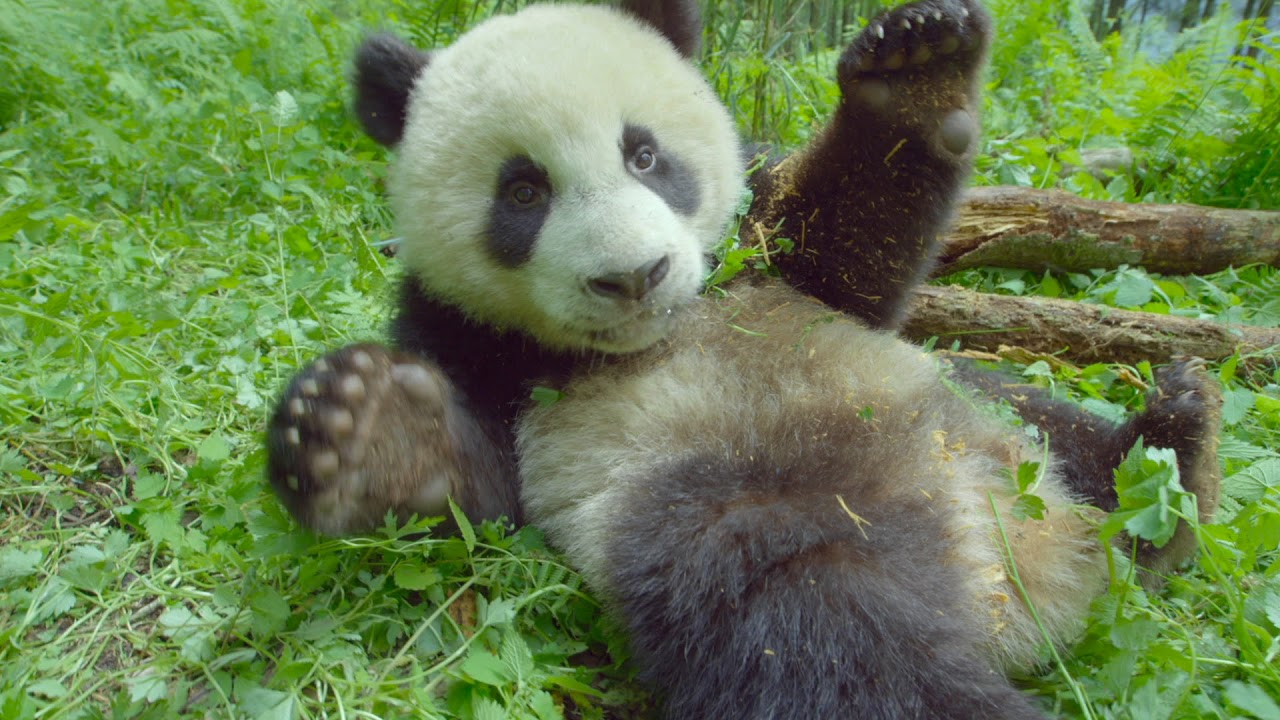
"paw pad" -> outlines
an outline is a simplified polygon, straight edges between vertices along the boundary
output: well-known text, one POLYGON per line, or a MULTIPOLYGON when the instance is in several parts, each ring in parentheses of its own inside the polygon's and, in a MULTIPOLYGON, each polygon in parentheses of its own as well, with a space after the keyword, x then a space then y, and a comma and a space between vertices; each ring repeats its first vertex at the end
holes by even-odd
POLYGON ((293 381, 280 404, 269 429, 270 475, 279 495, 304 524, 323 532, 344 533, 376 526, 388 510, 435 514, 440 507, 421 507, 422 500, 447 497, 455 470, 447 437, 441 432, 449 404, 449 386, 442 376, 412 356, 403 356, 375 346, 352 346, 316 361, 293 381))

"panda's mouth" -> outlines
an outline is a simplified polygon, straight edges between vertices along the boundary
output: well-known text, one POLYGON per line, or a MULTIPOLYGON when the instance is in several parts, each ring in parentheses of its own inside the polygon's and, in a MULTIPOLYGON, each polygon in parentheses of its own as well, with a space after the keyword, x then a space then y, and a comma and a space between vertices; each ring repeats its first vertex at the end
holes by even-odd
POLYGON ((643 350, 659 342, 669 334, 676 311, 671 307, 645 309, 632 316, 599 329, 580 328, 571 330, 584 337, 591 348, 598 351, 613 353, 625 353, 643 350))

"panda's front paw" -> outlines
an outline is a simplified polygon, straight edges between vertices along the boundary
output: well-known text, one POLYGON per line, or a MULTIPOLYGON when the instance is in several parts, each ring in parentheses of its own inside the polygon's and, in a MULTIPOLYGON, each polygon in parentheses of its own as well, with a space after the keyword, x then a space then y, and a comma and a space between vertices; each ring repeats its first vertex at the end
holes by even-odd
POLYGON ((976 70, 980 64, 990 30, 990 20, 981 6, 971 0, 923 0, 893 9, 874 18, 840 58, 838 74, 841 86, 845 88, 867 78, 882 78, 910 73, 931 73, 946 72, 966 74, 976 70))
POLYGON ((377 528, 389 510, 399 516, 444 514, 448 498, 463 472, 446 429, 451 387, 441 371, 413 356, 366 344, 349 346, 323 357, 297 375, 283 396, 268 428, 269 475, 278 495, 303 525, 320 532, 338 535, 377 528))
POLYGON ((977 136, 976 105, 976 81, 983 64, 991 23, 983 7, 972 0, 923 0, 893 9, 875 18, 842 54, 838 64, 838 79, 845 105, 855 111, 869 111, 892 122, 908 123, 937 131, 934 140, 951 153, 959 155, 969 150, 977 136))

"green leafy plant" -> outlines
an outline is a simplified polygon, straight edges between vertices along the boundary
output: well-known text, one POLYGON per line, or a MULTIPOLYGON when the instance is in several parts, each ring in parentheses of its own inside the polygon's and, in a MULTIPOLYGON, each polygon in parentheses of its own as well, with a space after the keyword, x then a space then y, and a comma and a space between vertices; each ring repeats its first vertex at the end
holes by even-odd
MULTIPOLYGON (((439 517, 394 524, 361 538, 323 539, 299 531, 263 482, 262 430, 275 397, 295 368, 330 347, 380 336, 397 267, 372 248, 394 234, 381 190, 385 151, 362 137, 349 117, 346 80, 351 52, 368 28, 393 28, 425 46, 447 43, 467 26, 514 3, 451 1, 432 4, 193 0, 111 0, 97 4, 0 0, 0 524, 0 718, 350 717, 638 717, 653 703, 629 678, 625 637, 537 531, 450 521, 469 530, 448 539, 431 535, 439 517)), ((1064 186, 1096 197, 1210 202, 1243 207, 1278 207, 1274 135, 1280 95, 1275 50, 1254 36, 1252 59, 1226 61, 1240 30, 1223 21, 1202 25, 1163 60, 1136 54, 1129 35, 1096 42, 1073 4, 992 2, 999 26, 978 181, 1064 186), (1082 149, 1114 143, 1132 147, 1137 163, 1104 182, 1066 171, 1082 149)), ((1215 366, 1224 387, 1224 502, 1217 521, 1197 527, 1200 560, 1153 595, 1118 576, 1080 644, 1025 685, 1061 716, 1275 718, 1280 602, 1275 563, 1280 529, 1280 374, 1257 358, 1239 357, 1215 366)), ((790 147, 808 137, 835 100, 832 63, 869 8, 853 3, 777 3, 708 7, 707 71, 752 136, 790 147)), ((1274 267, 1246 267, 1204 277, 1159 277, 1136 268, 1080 273, 973 270, 952 279, 992 292, 1044 295, 1236 322, 1274 324, 1280 319, 1280 280, 1274 267)), ((1037 366, 1014 371, 1116 418, 1142 401, 1130 378, 1150 378, 1150 368, 1037 366)), ((724 275, 765 266, 765 247, 749 235, 727 250, 724 275)), ((1011 476, 1025 497, 1034 497, 1034 469, 1011 476)))

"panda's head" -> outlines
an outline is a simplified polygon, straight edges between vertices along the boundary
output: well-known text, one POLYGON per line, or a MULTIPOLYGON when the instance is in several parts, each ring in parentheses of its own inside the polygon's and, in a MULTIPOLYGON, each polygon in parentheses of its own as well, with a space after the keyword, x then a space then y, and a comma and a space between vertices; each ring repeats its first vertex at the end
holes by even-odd
POLYGON ((398 150, 388 184, 402 242, 400 256, 427 293, 500 330, 520 330, 550 348, 627 352, 651 346, 666 334, 672 313, 700 293, 709 249, 719 241, 743 188, 739 143, 729 115, 689 59, 700 33, 695 3, 628 1, 621 10, 594 6, 542 5, 482 23, 445 49, 424 53, 388 36, 371 37, 360 50, 356 63, 357 111, 371 137, 398 150))

